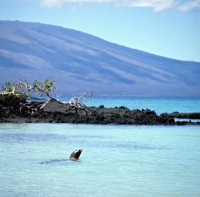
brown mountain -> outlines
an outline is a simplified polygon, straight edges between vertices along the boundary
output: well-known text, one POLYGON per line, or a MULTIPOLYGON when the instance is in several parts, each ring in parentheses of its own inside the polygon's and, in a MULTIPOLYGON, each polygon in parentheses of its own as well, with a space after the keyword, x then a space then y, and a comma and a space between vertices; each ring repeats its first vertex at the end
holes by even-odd
POLYGON ((49 79, 54 80, 57 87, 57 92, 60 93, 72 94, 81 92, 92 89, 96 95, 125 95, 158 96, 200 96, 200 63, 196 62, 182 61, 167 58, 159 56, 111 43, 91 35, 70 29, 38 23, 33 23, 14 21, 0 21, 0 85, 3 85, 5 81, 17 81, 22 78, 27 79, 30 83, 36 79, 41 80, 49 79))

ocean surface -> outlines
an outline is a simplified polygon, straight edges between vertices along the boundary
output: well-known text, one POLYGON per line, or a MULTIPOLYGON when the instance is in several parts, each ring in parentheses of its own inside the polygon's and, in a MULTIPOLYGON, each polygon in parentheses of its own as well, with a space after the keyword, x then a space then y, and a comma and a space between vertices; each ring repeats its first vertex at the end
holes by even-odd
MULTIPOLYGON (((89 106, 94 106, 99 107, 97 106, 103 105, 106 107, 118 107, 123 106, 127 107, 132 110, 135 109, 149 109, 153 110, 158 114, 167 112, 170 113, 178 111, 179 112, 200 112, 200 98, 189 98, 185 97, 179 98, 174 98, 168 97, 170 98, 160 97, 125 97, 115 96, 111 97, 103 96, 95 96, 90 99, 85 98, 85 102, 83 103, 89 106)), ((67 97, 61 97, 57 99, 64 102, 65 102, 69 101, 70 97, 65 96, 67 97)))
MULTIPOLYGON (((200 126, 145 126, 123 125, 95 125, 73 124, 52 124, 0 124, 0 197, 41 197, 45 196, 52 197, 108 197, 112 196, 121 197, 200 197, 200 126), (80 155, 80 160, 75 162, 68 160, 71 152, 82 147, 84 152, 80 155)), ((158 113, 179 111, 180 112, 200 112, 200 98, 148 98, 114 97, 110 98, 106 97, 97 97, 85 104, 97 106, 104 104, 105 107, 126 106, 132 109, 150 109, 154 110, 158 113)), ((64 102, 67 98, 61 98, 64 102)))

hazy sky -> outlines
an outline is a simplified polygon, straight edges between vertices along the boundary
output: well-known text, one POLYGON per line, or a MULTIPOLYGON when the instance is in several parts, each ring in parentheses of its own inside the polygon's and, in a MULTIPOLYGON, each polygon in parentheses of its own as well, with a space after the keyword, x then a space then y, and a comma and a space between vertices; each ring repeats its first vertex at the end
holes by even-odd
POLYGON ((196 61, 200 62, 200 0, 0 0, 0 20, 16 20, 32 22, 38 22, 56 25, 77 30, 88 33, 112 42, 132 48, 175 59, 196 61))

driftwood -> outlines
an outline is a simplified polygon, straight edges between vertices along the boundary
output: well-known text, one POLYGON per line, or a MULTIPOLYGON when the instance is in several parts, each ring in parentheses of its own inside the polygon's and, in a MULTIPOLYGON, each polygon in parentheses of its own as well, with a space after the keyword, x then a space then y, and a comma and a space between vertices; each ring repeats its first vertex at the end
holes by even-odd
POLYGON ((50 100, 46 102, 45 100, 45 102, 41 104, 41 103, 37 105, 36 106, 31 104, 32 103, 24 103, 20 102, 19 104, 20 104, 19 112, 22 113, 22 109, 24 108, 29 110, 31 112, 31 116, 32 115, 39 110, 43 109, 50 100))
POLYGON ((79 110, 84 110, 86 113, 87 116, 88 114, 91 115, 92 113, 86 106, 83 102, 86 101, 92 97, 93 96, 93 92, 90 94, 89 94, 86 92, 85 92, 78 97, 76 96, 71 98, 68 102, 68 103, 70 106, 75 108, 75 112, 77 116, 78 109, 79 110), (87 100, 86 99, 85 97, 87 97, 87 100))

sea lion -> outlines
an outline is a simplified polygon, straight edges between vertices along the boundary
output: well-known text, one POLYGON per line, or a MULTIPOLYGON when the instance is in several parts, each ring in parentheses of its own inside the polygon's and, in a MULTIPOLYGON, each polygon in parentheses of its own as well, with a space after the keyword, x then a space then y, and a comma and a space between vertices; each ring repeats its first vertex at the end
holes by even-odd
POLYGON ((74 151, 71 153, 71 154, 69 159, 73 161, 74 161, 78 160, 83 150, 84 149, 79 149, 74 151))
POLYGON ((83 150, 84 149, 80 149, 73 151, 71 154, 69 159, 55 159, 47 161, 41 162, 39 163, 42 164, 47 164, 52 163, 63 162, 68 160, 75 161, 79 160, 79 158, 83 150))

